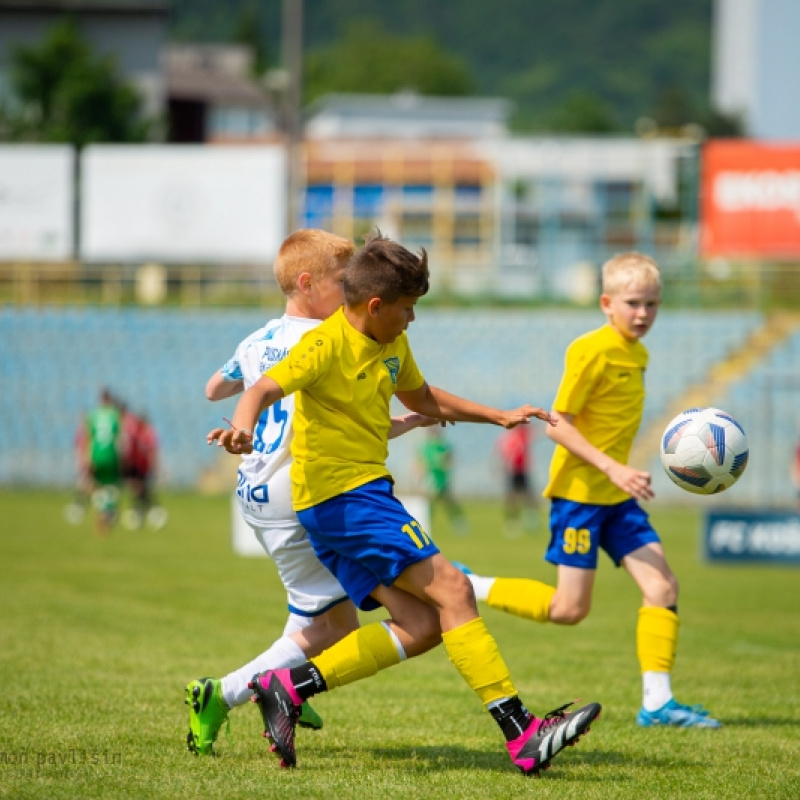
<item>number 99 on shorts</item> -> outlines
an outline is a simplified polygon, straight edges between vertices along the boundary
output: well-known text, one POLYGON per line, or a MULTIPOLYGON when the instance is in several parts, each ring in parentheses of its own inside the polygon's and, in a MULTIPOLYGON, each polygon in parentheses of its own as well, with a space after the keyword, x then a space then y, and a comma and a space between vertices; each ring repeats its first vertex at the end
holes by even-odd
POLYGON ((591 548, 591 539, 589 529, 583 528, 577 529, 569 527, 564 530, 563 539, 563 552, 567 554, 578 554, 583 555, 588 553, 591 548))

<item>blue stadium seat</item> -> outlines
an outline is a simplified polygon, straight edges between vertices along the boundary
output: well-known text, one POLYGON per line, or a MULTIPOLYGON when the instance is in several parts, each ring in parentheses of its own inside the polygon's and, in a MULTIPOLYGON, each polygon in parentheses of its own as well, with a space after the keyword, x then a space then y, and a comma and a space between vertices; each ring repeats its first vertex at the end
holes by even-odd
MULTIPOLYGON (((205 433, 233 409, 234 400, 212 405, 204 397, 205 380, 231 356, 238 341, 282 311, 278 309, 210 310, 55 308, 38 309, 4 306, 0 308, 0 433, 0 482, 71 486, 74 480, 73 439, 78 420, 95 404, 100 387, 106 385, 125 399, 133 410, 148 413, 162 440, 163 479, 174 487, 192 487, 217 454, 205 445, 205 433), (31 437, 39 437, 44 422, 50 433, 46 440, 47 460, 30 454, 31 437)), ((408 334, 424 376, 433 384, 489 404, 510 408, 524 402, 550 407, 561 376, 565 347, 577 336, 605 322, 600 311, 426 308, 424 301, 408 334)), ((737 348, 762 320, 757 312, 701 312, 664 310, 645 342, 652 356, 646 377, 648 394, 644 417, 651 420, 721 359, 737 348)), ((457 492, 496 496, 502 489, 499 464, 493 451, 500 431, 492 426, 459 425, 447 430, 457 453, 455 475, 457 492)), ((415 434, 392 443, 390 461, 400 485, 413 483, 413 460, 420 438, 415 434)), ((732 413, 750 414, 762 402, 763 388, 734 387, 730 399, 732 413)), ((793 337, 775 357, 776 368, 800 370, 800 336, 793 337)), ((552 443, 542 435, 534 444, 537 486, 543 486, 552 443)))

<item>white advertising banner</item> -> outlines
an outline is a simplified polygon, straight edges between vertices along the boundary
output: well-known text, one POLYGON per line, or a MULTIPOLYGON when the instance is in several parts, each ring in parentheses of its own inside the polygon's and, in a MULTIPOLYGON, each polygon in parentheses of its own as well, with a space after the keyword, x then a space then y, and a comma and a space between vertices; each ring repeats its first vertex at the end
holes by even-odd
POLYGON ((81 259, 93 262, 132 262, 145 261, 256 264, 272 262, 286 233, 286 157, 282 146, 155 146, 99 145, 86 148, 82 156, 81 259))
POLYGON ((68 145, 1 145, 0 150, 0 261, 62 261, 73 258, 74 226, 74 149, 68 145))

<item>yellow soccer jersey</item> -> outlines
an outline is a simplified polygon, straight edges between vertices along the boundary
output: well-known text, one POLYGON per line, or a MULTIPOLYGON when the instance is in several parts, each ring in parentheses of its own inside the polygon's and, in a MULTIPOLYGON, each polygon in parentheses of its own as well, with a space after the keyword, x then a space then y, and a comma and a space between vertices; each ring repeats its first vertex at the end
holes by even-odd
MULTIPOLYGON (((590 443, 619 462, 626 463, 642 417, 645 393, 644 374, 648 361, 648 352, 641 342, 629 342, 608 324, 578 338, 567 349, 564 372, 553 407, 557 411, 573 415, 575 426, 590 443)), ((549 482, 543 493, 546 497, 557 497, 579 502, 609 505, 627 500, 630 496, 616 487, 602 472, 571 453, 561 445, 557 445, 551 461, 549 482)))
POLYGON ((296 392, 293 425, 292 455, 294 459, 291 469, 293 503, 295 510, 302 510, 390 474, 385 464, 388 453, 388 435, 391 426, 390 401, 395 391, 412 391, 421 387, 425 381, 415 362, 405 332, 390 345, 380 345, 354 329, 341 309, 320 325, 304 335, 283 360, 264 373, 280 385, 286 395, 296 392))

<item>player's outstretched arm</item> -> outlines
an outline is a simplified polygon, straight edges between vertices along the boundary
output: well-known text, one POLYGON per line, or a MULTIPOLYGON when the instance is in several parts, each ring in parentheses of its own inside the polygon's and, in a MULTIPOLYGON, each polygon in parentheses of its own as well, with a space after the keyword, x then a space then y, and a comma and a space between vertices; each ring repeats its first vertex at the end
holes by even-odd
POLYGON ((483 405, 449 393, 442 389, 424 383, 419 389, 411 392, 397 392, 398 399, 410 410, 446 421, 459 422, 491 423, 507 428, 512 428, 520 424, 527 424, 533 416, 555 426, 558 418, 543 409, 526 404, 515 409, 507 411, 483 405))
POLYGON ((651 477, 650 473, 636 469, 628 465, 618 462, 591 444, 573 423, 573 414, 559 413, 560 423, 557 427, 548 429, 547 434, 549 438, 566 448, 569 452, 603 472, 615 486, 638 500, 649 500, 655 496, 651 488, 651 477))
POLYGON ((218 369, 209 379, 206 385, 205 393, 207 399, 213 402, 226 399, 242 392, 244 388, 244 384, 243 380, 231 381, 226 381, 222 374, 218 369))
POLYGON ((416 428, 425 427, 429 427, 436 425, 446 426, 448 421, 413 412, 402 416, 392 417, 391 422, 391 427, 388 436, 390 440, 398 437, 416 428))
POLYGON ((236 454, 252 453, 253 431, 257 421, 263 411, 285 396, 283 391, 277 382, 271 378, 264 376, 243 393, 237 404, 231 423, 231 428, 218 428, 211 430, 207 436, 207 443, 210 444, 216 441, 218 446, 224 447, 229 453, 236 454))

